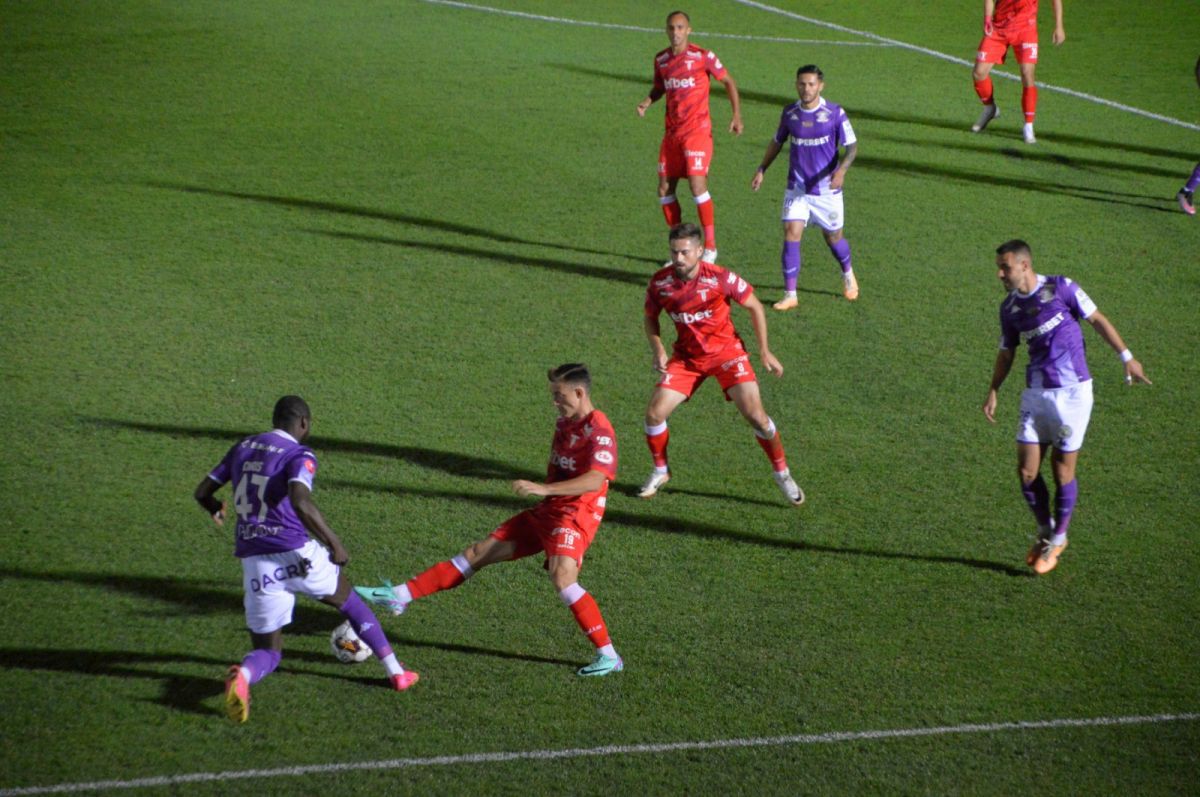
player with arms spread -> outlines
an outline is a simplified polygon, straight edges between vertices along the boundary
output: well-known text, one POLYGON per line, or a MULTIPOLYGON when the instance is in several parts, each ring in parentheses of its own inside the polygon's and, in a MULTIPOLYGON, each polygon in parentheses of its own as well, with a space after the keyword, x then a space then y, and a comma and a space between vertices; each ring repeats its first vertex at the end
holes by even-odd
MULTIPOLYGON (((1034 76, 1038 55, 1038 41, 1037 22, 1038 0, 984 0, 983 37, 979 46, 973 71, 974 89, 985 107, 976 123, 972 127, 973 132, 980 132, 1000 114, 995 102, 990 70, 995 63, 1004 64, 1009 46, 1015 51, 1023 86, 1022 105, 1024 116, 1023 138, 1027 144, 1036 144, 1033 125, 1038 94, 1034 76)), ((1062 0, 1052 0, 1055 21, 1052 39, 1054 45, 1061 45, 1066 37, 1063 25, 1062 0)))
POLYGON ((766 313, 746 280, 718 265, 702 260, 701 232, 693 223, 675 226, 668 235, 672 262, 653 276, 648 286, 644 308, 644 330, 651 349, 653 370, 661 376, 647 407, 644 432, 655 464, 638 495, 650 499, 670 478, 667 455, 669 437, 668 418, 681 403, 689 399, 708 377, 715 377, 725 393, 751 425, 759 444, 773 465, 775 481, 788 500, 797 507, 806 500, 803 492, 791 476, 778 429, 763 407, 757 379, 745 347, 730 318, 730 302, 737 302, 748 311, 758 341, 761 360, 767 371, 782 377, 783 367, 768 347, 766 313), (675 324, 677 335, 670 358, 662 341, 659 318, 665 310, 675 324))
POLYGON ((650 93, 637 106, 638 116, 644 116, 650 104, 666 96, 665 132, 660 149, 658 194, 667 225, 673 227, 681 222, 682 212, 675 194, 678 180, 687 177, 704 233, 704 259, 713 263, 717 257, 713 202, 708 190, 707 177, 713 152, 712 123, 709 108, 710 76, 724 85, 732 108, 729 131, 739 136, 743 130, 738 90, 735 82, 715 53, 689 43, 690 19, 684 11, 673 11, 667 16, 666 30, 671 45, 654 56, 654 82, 650 93))
POLYGON ((1025 561, 1039 575, 1053 571, 1068 542, 1068 529, 1077 499, 1076 464, 1090 418, 1093 401, 1092 386, 1079 319, 1085 319, 1118 354, 1124 365, 1126 384, 1150 382, 1112 324, 1078 285, 1064 276, 1041 276, 1033 270, 1030 247, 1023 240, 1010 240, 997 248, 997 276, 1009 293, 1000 306, 1001 339, 988 394, 981 408, 988 420, 994 423, 998 392, 1013 364, 1016 347, 1023 341, 1030 349, 1017 435, 1018 472, 1024 496, 1038 523, 1038 535, 1025 561), (1052 473, 1056 485, 1055 508, 1052 516, 1048 490, 1039 470, 1048 447, 1052 447, 1052 473))
POLYGON ((852 267, 850 244, 843 236, 844 208, 842 189, 846 173, 857 154, 857 140, 843 107, 822 99, 823 73, 816 65, 808 64, 797 69, 796 85, 799 101, 784 108, 775 136, 768 144, 760 165, 751 181, 751 188, 756 191, 761 187, 765 173, 780 152, 785 141, 790 141, 789 170, 782 215, 784 238, 781 260, 785 289, 784 297, 772 307, 778 311, 788 311, 798 306, 797 287, 801 264, 801 239, 810 216, 821 228, 830 251, 842 267, 843 293, 849 302, 858 299, 859 289, 852 267), (840 147, 845 147, 845 158, 839 160, 840 147))
POLYGON ((397 587, 386 581, 380 587, 355 587, 360 596, 401 615, 411 601, 458 586, 480 569, 497 562, 512 561, 544 551, 546 568, 562 602, 569 607, 578 624, 597 649, 594 661, 576 671, 579 676, 602 676, 621 671, 625 664, 612 645, 607 627, 594 598, 577 583, 585 552, 593 541, 605 511, 609 480, 616 478, 617 448, 614 431, 606 416, 591 403, 591 377, 585 364, 563 364, 548 373, 550 391, 558 416, 545 483, 516 479, 511 486, 518 495, 543 497, 543 501, 505 521, 488 536, 447 561, 442 561, 397 587))
POLYGON ((237 665, 231 665, 225 689, 225 709, 230 719, 244 723, 249 715, 250 687, 275 670, 282 657, 282 628, 291 622, 296 593, 311 596, 339 610, 384 664, 394 689, 405 690, 418 680, 418 674, 404 669, 395 656, 372 610, 353 592, 341 569, 349 559, 348 553, 311 498, 318 458, 304 443, 313 421, 307 403, 298 396, 282 396, 274 406, 272 431, 248 437, 233 446, 217 466, 198 484, 193 497, 218 525, 224 525, 226 506, 214 496, 225 483, 234 482, 235 555, 242 560, 245 616, 254 649, 237 665))

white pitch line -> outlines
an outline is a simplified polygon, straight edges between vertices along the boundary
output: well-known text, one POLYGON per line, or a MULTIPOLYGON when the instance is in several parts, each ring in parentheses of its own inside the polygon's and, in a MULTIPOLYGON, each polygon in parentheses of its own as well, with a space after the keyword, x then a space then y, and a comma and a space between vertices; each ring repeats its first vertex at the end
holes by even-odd
POLYGON ((109 789, 129 789, 268 778, 361 771, 398 770, 422 767, 505 762, 521 760, 543 760, 622 755, 671 753, 683 751, 823 744, 884 739, 1063 728, 1140 725, 1200 720, 1200 713, 1169 714, 987 723, 937 727, 838 732, 651 744, 617 745, 588 748, 481 753, 263 769, 202 773, 123 780, 112 780, 0 789, 0 797, 81 792, 109 789))
MULTIPOLYGON (((886 37, 867 31, 862 31, 771 6, 754 0, 732 0, 736 3, 777 14, 818 26, 871 39, 878 42, 902 49, 906 49, 960 65, 973 66, 973 62, 938 51, 886 37)), ((1039 88, 1063 94, 1136 115, 1200 132, 1200 125, 1173 118, 1063 87, 1037 82, 1039 88)), ((990 73, 1009 80, 1020 80, 1020 76, 1005 72, 994 70, 990 73)))
MULTIPOLYGON (((650 33, 664 33, 664 28, 655 28, 580 20, 536 14, 467 3, 456 0, 422 0, 428 3, 509 16, 525 19, 577 26, 650 33)), ((709 33, 695 32, 696 36, 704 38, 721 38, 738 40, 798 44, 880 47, 889 45, 875 41, 836 41, 719 33, 709 33)))

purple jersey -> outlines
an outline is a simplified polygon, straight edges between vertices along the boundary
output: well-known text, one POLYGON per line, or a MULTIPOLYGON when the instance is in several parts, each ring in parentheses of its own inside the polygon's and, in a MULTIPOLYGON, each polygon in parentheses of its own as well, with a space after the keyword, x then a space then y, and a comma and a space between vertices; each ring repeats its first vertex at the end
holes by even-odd
POLYGON ((803 187, 805 193, 814 195, 840 193, 840 189, 832 190, 829 185, 830 177, 839 164, 839 147, 856 143, 854 132, 842 107, 821 99, 816 108, 806 111, 799 101, 785 108, 774 139, 778 145, 790 140, 789 170, 787 187, 790 191, 803 187))
POLYGON ((1022 341, 1028 345, 1029 361, 1026 373, 1026 387, 1047 389, 1071 386, 1091 379, 1086 362, 1083 335, 1077 319, 1086 319, 1096 311, 1096 306, 1084 291, 1073 281, 1063 276, 1039 276, 1036 288, 1025 296, 1013 290, 1002 303, 1000 310, 1001 337, 999 346, 1003 350, 1014 350, 1022 341))
POLYGON ((237 517, 235 537, 235 556, 241 557, 289 551, 300 548, 311 539, 288 499, 289 482, 299 481, 311 490, 318 463, 313 452, 286 432, 277 430, 249 437, 234 445, 207 477, 219 484, 234 482, 234 507, 237 517))

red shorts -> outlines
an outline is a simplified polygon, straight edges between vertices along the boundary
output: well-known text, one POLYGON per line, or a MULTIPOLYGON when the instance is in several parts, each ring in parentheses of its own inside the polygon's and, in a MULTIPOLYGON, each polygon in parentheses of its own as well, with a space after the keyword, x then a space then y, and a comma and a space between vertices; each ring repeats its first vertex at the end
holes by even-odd
POLYGON ((700 130, 686 134, 681 139, 668 134, 663 138, 660 150, 658 169, 660 175, 670 178, 679 178, 697 175, 707 175, 711 161, 713 149, 711 130, 700 130))
POLYGON ((587 527, 567 517, 541 516, 532 508, 511 517, 493 531, 490 536, 498 540, 515 543, 516 549, 512 559, 519 559, 544 551, 547 556, 568 556, 581 565, 584 554, 594 538, 599 523, 587 527))
POLYGON ((976 56, 976 62, 1001 64, 1005 62, 1008 47, 1013 47, 1018 64, 1037 63, 1038 57, 1038 35, 1035 20, 1031 20, 1027 23, 1010 26, 1004 29, 995 28, 991 35, 985 35, 981 41, 976 56))
POLYGON ((747 353, 741 348, 732 348, 716 354, 694 359, 681 359, 673 356, 668 362, 666 372, 661 378, 657 386, 678 392, 690 398, 707 377, 712 376, 716 378, 726 396, 726 400, 730 400, 728 389, 737 384, 757 381, 756 376, 747 353))

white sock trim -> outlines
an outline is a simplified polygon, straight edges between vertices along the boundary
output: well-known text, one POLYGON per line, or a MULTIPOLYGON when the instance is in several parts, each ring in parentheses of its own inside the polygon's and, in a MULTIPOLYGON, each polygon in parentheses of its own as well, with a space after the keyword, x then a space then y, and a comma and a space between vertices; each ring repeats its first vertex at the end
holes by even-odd
POLYGON ((650 436, 656 436, 661 434, 667 430, 668 426, 667 422, 664 421, 663 423, 652 426, 646 423, 644 426, 645 433, 650 436))
POLYGON ((469 578, 473 575, 474 571, 463 554, 455 555, 451 560, 451 563, 458 569, 465 579, 469 578))
POLYGON ((702 194, 694 197, 695 204, 698 205, 703 204, 711 200, 711 196, 710 192, 706 191, 702 194))
POLYGON ((393 676, 403 674, 404 668, 399 662, 394 653, 381 660, 381 661, 388 675, 393 676))
POLYGON ((619 658, 614 646, 610 643, 608 644, 597 648, 597 652, 610 658, 619 658))
POLYGON ((560 598, 567 607, 571 606, 588 593, 578 583, 574 583, 562 589, 558 594, 560 598))
POLYGON ((667 195, 659 198, 660 205, 664 206, 669 205, 676 202, 676 196, 672 194, 673 195, 667 195))
POLYGON ((755 435, 761 439, 768 440, 772 439, 776 433, 776 427, 772 419, 768 418, 768 428, 764 431, 754 430, 755 435))

